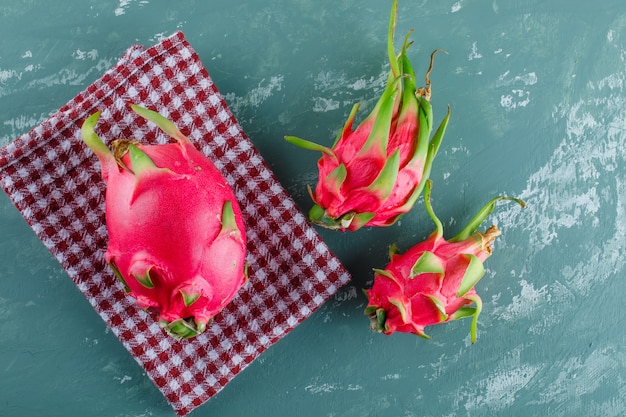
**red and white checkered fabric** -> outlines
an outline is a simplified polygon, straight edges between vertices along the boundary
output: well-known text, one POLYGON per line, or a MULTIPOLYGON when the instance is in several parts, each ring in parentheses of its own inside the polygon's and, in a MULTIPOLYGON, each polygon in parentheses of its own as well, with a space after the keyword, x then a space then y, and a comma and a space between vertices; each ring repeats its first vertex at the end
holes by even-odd
POLYGON ((350 276, 307 222, 242 130, 183 34, 179 32, 147 49, 137 46, 131 47, 116 65, 42 124, 0 150, 0 184, 35 232, 64 268, 95 309, 162 392, 179 416, 183 416, 212 397, 260 354, 311 314, 349 280, 350 276), (137 308, 102 260, 107 244, 107 233, 104 220, 104 187, 96 156, 81 142, 80 125, 95 110, 103 110, 97 130, 103 139, 139 138, 146 143, 163 143, 170 140, 128 109, 128 103, 136 103, 155 110, 172 120, 218 167, 235 190, 247 224, 249 280, 237 296, 217 317, 205 333, 191 340, 176 341, 165 334, 151 315, 137 308))

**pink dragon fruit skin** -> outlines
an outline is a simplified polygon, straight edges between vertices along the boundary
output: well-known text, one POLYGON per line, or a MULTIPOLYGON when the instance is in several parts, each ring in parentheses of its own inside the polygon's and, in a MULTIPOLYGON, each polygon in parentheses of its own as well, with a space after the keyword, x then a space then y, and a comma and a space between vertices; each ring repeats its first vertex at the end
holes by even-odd
POLYGON ((231 300, 246 281, 246 240, 243 219, 233 191, 216 167, 168 120, 154 111, 131 105, 136 113, 153 122, 178 142, 161 145, 144 145, 132 140, 114 140, 111 152, 94 131, 101 112, 94 113, 84 123, 82 129, 83 140, 99 158, 103 178, 106 183, 106 219, 109 241, 104 257, 129 295, 135 298, 138 307, 158 312, 160 325, 174 338, 190 338, 203 332, 211 319, 231 300))
POLYGON ((525 203, 520 200, 501 196, 490 200, 459 234, 448 240, 444 239, 442 224, 435 215, 429 201, 431 184, 429 179, 426 186, 425 201, 428 212, 436 226, 436 230, 424 241, 415 245, 403 254, 397 254, 394 246, 390 252, 391 261, 384 270, 376 270, 372 288, 365 291, 368 298, 368 305, 365 310, 365 314, 370 317, 372 329, 390 335, 395 332, 411 333, 428 338, 424 331, 426 326, 447 322, 466 317, 473 316, 470 332, 471 343, 475 343, 477 331, 477 320, 482 308, 482 301, 475 289, 476 284, 484 274, 483 262, 491 255, 493 242, 501 233, 494 224, 483 233, 476 230, 493 210, 498 200, 512 200, 524 207, 525 203))
POLYGON ((406 37, 399 55, 395 55, 393 43, 398 1, 394 1, 389 25, 388 42, 388 52, 391 68, 386 87, 371 113, 353 131, 352 127, 359 105, 355 105, 331 148, 292 136, 284 138, 289 142, 303 148, 323 152, 318 162, 318 182, 314 192, 309 189, 314 204, 309 213, 309 218, 313 223, 332 229, 355 231, 364 226, 389 226, 411 209, 422 192, 425 180, 429 177, 431 167, 446 129, 449 118, 449 111, 430 141, 433 123, 433 114, 430 102, 431 88, 429 77, 436 51, 431 55, 430 66, 426 75, 426 87, 417 88, 415 74, 406 53, 410 43, 406 37))

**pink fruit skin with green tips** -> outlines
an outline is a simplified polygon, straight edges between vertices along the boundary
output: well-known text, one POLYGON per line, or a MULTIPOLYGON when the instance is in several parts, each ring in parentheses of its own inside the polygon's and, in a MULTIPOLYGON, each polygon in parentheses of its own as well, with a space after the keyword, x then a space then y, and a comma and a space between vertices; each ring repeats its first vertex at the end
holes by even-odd
POLYGON ((498 200, 512 200, 524 207, 524 201, 505 197, 496 197, 483 207, 480 211, 459 234, 448 240, 444 239, 442 225, 435 215, 430 204, 430 180, 424 195, 427 209, 436 226, 436 230, 424 241, 415 245, 403 254, 398 254, 393 247, 390 253, 391 261, 384 270, 375 270, 374 282, 372 288, 365 291, 368 298, 365 314, 370 317, 372 329, 390 335, 395 332, 405 332, 427 337, 424 330, 426 326, 443 323, 467 317, 473 317, 470 332, 471 343, 475 343, 477 331, 477 320, 482 308, 481 300, 474 287, 484 274, 484 262, 491 255, 493 242, 501 233, 496 226, 491 226, 484 232, 476 231, 478 227, 493 210, 498 200))
POLYGON ((129 295, 135 298, 138 307, 158 312, 160 325, 175 338, 190 338, 203 332, 211 319, 233 298, 246 281, 246 236, 241 212, 231 188, 212 162, 201 153, 172 123, 156 112, 132 105, 132 109, 141 116, 153 122, 178 142, 160 145, 145 145, 133 140, 113 140, 111 151, 96 134, 95 129, 100 113, 95 113, 84 122, 82 130, 83 140, 98 156, 106 186, 106 219, 109 241, 104 257, 129 295))
POLYGON ((430 67, 426 75, 426 87, 417 88, 415 74, 406 52, 410 44, 406 36, 400 53, 396 56, 393 44, 397 4, 394 0, 390 19, 388 38, 388 52, 391 68, 385 89, 371 113, 353 130, 353 125, 359 106, 355 105, 331 148, 292 136, 286 136, 286 140, 305 149, 321 151, 322 155, 318 162, 318 182, 314 192, 309 190, 314 203, 309 213, 309 219, 314 223, 330 229, 355 231, 365 226, 390 226, 412 208, 422 191, 445 131, 449 118, 449 111, 432 137, 433 114, 430 102, 431 90, 429 77, 435 52, 431 56, 430 67))

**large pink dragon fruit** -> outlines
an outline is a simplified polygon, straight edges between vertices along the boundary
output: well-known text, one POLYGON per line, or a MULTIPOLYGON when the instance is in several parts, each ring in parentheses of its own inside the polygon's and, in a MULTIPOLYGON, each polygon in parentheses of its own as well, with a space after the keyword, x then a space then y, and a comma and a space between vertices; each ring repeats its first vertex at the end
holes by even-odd
POLYGON ((448 240, 444 239, 442 223, 433 212, 430 202, 430 181, 428 181, 425 193, 426 208, 437 229, 424 241, 414 246, 403 254, 397 254, 394 246, 390 252, 391 261, 384 270, 376 270, 372 288, 365 291, 369 301, 364 313, 370 317, 372 329, 389 335, 395 332, 405 332, 428 338, 423 329, 427 326, 473 316, 470 331, 471 342, 475 343, 477 330, 477 320, 482 308, 482 302, 474 287, 484 274, 483 262, 491 255, 493 242, 501 233, 494 224, 483 233, 476 230, 493 210, 498 200, 512 200, 524 207, 524 202, 518 199, 503 197, 497 197, 488 202, 459 234, 448 240))
POLYGON ((159 324, 174 338, 190 338, 204 331, 208 323, 233 297, 246 280, 246 239, 241 212, 232 190, 215 166, 168 120, 154 111, 131 105, 136 113, 154 123, 178 142, 161 145, 145 145, 133 140, 113 140, 111 152, 94 131, 101 112, 92 114, 82 125, 82 138, 98 157, 106 185, 106 220, 109 237, 105 258, 129 295, 135 298, 138 306, 159 313, 159 324))
POLYGON ((426 87, 417 88, 415 74, 406 52, 410 44, 406 37, 399 55, 395 55, 393 41, 398 2, 394 0, 390 19, 388 37, 388 53, 391 67, 386 87, 371 113, 352 131, 352 127, 359 105, 355 105, 331 148, 292 136, 286 136, 286 140, 305 149, 321 151, 322 155, 318 162, 318 182, 314 193, 309 189, 314 205, 309 212, 309 219, 314 223, 327 228, 354 231, 364 226, 389 226, 411 209, 422 192, 425 180, 429 177, 432 164, 444 134, 449 118, 449 111, 431 139, 433 116, 430 100, 431 88, 429 77, 436 51, 431 55, 430 66, 426 75, 426 87))

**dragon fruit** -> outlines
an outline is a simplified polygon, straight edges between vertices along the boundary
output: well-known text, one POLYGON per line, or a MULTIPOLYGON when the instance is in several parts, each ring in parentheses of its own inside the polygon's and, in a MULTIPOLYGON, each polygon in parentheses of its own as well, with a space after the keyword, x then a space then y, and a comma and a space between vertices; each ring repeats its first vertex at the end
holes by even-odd
POLYGON ((364 226, 389 226, 411 209, 422 192, 425 180, 429 177, 432 164, 441 143, 450 115, 450 110, 430 140, 433 124, 433 114, 430 102, 431 86, 429 75, 432 69, 434 56, 440 49, 431 54, 430 66, 426 74, 426 86, 417 88, 415 74, 407 54, 409 32, 404 41, 400 53, 396 57, 393 42, 398 2, 394 0, 389 24, 388 41, 388 52, 390 63, 390 71, 385 89, 370 114, 352 131, 353 124, 360 104, 354 105, 345 124, 337 136, 334 145, 330 148, 293 136, 285 136, 286 141, 305 149, 321 151, 322 155, 318 162, 318 182, 314 193, 309 186, 309 192, 314 203, 309 212, 309 218, 312 223, 331 229, 355 231, 364 226))
POLYGON ((232 189, 214 165, 168 120, 154 111, 131 105, 136 113, 155 124, 178 142, 161 145, 144 145, 135 140, 118 139, 112 142, 112 152, 94 131, 101 112, 92 114, 82 125, 82 140, 97 155, 106 185, 106 219, 109 241, 104 257, 118 279, 122 282, 127 293, 135 299, 138 306, 158 314, 159 324, 172 336, 178 339, 194 337, 205 330, 209 322, 234 296, 246 281, 246 238, 241 212, 232 189))
POLYGON ((512 200, 524 207, 525 203, 518 199, 500 196, 489 201, 461 232, 451 239, 445 240, 443 236, 443 225, 434 213, 430 203, 431 184, 428 180, 424 196, 427 210, 437 229, 424 241, 414 246, 403 254, 398 254, 394 245, 390 251, 390 262, 384 270, 376 269, 372 288, 365 291, 369 301, 364 313, 370 318, 372 330, 389 335, 395 332, 405 332, 428 338, 424 330, 426 326, 447 322, 471 316, 470 338, 472 343, 476 341, 478 317, 482 309, 482 302, 474 287, 484 274, 484 261, 491 255, 493 242, 501 233, 494 224, 484 232, 476 230, 493 210, 498 200, 512 200))

